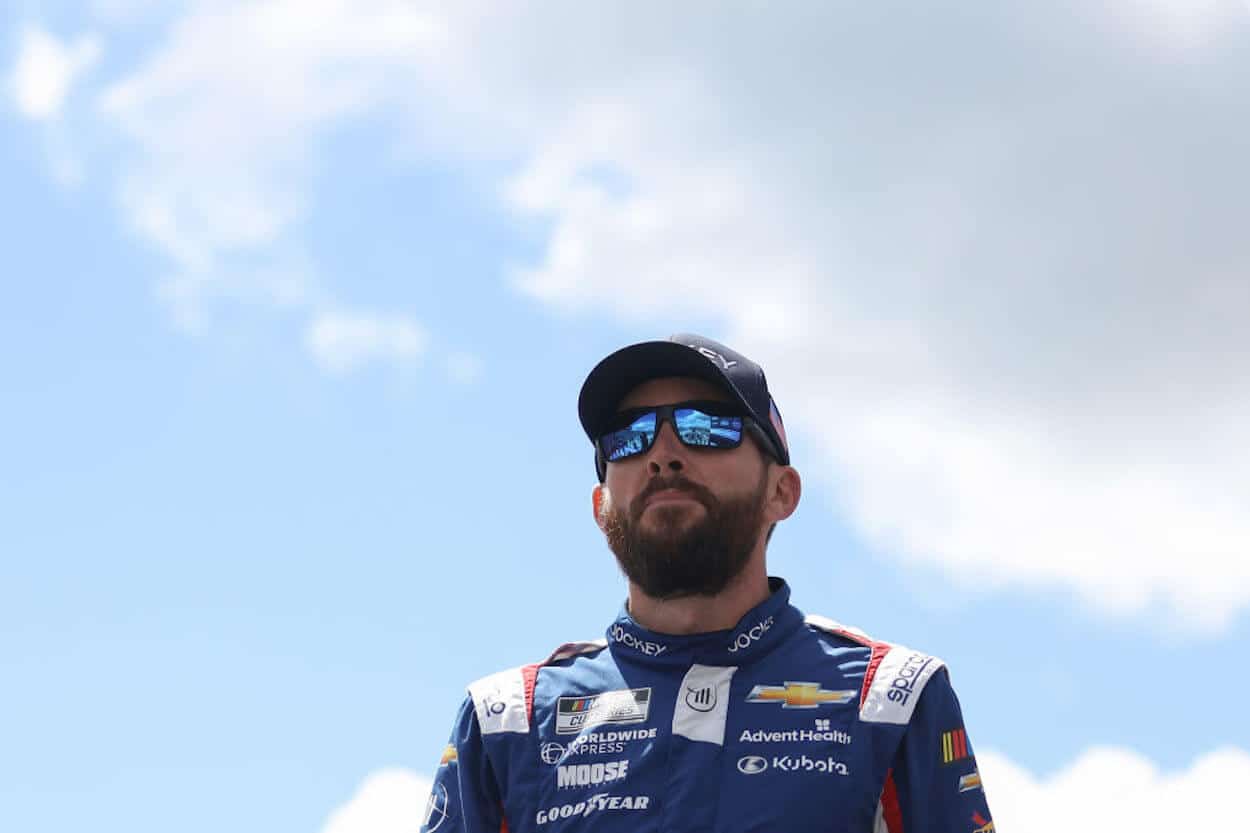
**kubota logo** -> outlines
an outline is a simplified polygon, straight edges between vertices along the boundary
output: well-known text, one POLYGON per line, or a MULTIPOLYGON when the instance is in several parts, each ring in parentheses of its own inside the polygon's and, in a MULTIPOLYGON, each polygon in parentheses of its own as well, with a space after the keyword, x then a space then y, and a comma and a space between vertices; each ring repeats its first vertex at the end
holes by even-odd
POLYGON ((762 772, 768 768, 768 762, 764 757, 753 755, 748 755, 740 758, 737 763, 738 770, 744 774, 757 774, 762 772))

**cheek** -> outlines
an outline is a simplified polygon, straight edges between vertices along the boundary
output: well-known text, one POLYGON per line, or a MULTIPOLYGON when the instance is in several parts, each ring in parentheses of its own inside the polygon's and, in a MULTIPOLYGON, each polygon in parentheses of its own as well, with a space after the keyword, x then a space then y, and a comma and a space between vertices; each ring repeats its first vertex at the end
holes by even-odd
POLYGON ((757 480, 758 470, 750 461, 733 453, 714 456, 718 452, 709 452, 706 459, 701 461, 701 470, 709 479, 721 484, 729 485, 749 482, 753 483, 757 480))
POLYGON ((751 460, 728 460, 723 464, 707 471, 709 486, 720 496, 731 496, 740 498, 746 495, 763 495, 767 489, 767 470, 751 460))
POLYGON ((618 506, 626 504, 639 489, 637 482, 639 478, 638 473, 635 469, 641 468, 631 463, 611 464, 603 484, 609 493, 609 498, 611 502, 618 506))
POLYGON ((635 500, 647 483, 645 466, 623 466, 610 473, 604 483, 607 492, 604 510, 615 510, 628 516, 632 509, 635 500))

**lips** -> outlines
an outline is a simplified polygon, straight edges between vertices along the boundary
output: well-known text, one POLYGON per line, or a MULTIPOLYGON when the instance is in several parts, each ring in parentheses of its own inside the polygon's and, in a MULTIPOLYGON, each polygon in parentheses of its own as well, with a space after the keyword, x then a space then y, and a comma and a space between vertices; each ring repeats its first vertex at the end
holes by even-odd
POLYGON ((650 505, 661 503, 681 501, 693 501, 697 502, 698 498, 692 493, 686 490, 670 489, 664 489, 658 491, 647 497, 645 504, 650 505))

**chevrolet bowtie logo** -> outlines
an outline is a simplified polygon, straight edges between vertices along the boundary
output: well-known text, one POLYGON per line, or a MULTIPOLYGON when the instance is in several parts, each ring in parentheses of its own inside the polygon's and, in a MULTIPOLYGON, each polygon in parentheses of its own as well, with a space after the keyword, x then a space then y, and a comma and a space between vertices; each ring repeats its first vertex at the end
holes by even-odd
POLYGON ((859 694, 858 690, 825 690, 817 683, 786 681, 785 686, 754 686, 747 699, 748 702, 761 703, 780 702, 783 708, 813 708, 828 704, 843 704, 849 702, 859 694))

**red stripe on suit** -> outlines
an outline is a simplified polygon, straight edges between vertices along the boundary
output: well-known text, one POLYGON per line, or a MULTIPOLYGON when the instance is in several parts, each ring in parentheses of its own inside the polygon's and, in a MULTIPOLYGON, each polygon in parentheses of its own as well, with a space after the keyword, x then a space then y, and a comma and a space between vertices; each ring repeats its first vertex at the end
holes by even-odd
POLYGON ((898 799, 897 790, 892 774, 892 769, 887 773, 880 800, 882 808, 882 814, 888 833, 904 833, 901 809, 898 799))

